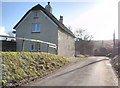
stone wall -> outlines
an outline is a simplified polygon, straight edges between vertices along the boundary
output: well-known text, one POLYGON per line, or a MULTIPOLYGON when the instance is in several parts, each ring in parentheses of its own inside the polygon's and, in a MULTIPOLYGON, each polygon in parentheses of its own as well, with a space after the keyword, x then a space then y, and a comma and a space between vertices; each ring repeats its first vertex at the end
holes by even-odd
POLYGON ((75 44, 74 37, 73 37, 69 34, 66 32, 62 30, 59 30, 58 33, 58 55, 60 55, 68 57, 74 57, 75 55, 75 44))

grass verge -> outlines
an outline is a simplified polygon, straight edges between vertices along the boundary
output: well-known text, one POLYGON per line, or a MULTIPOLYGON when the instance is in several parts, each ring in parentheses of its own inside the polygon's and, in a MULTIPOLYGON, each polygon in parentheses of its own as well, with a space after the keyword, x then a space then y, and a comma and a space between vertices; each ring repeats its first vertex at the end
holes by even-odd
POLYGON ((115 57, 111 59, 111 63, 117 74, 118 78, 120 78, 120 65, 119 58, 120 60, 120 55, 119 55, 115 56, 115 57))
POLYGON ((27 80, 34 79, 38 77, 42 77, 43 76, 49 72, 54 71, 52 70, 58 69, 63 66, 67 63, 69 62, 68 58, 61 56, 48 53, 38 52, 1 52, 2 56, 2 85, 5 86, 10 85, 8 86, 20 85, 19 83, 21 83, 21 80, 27 80))

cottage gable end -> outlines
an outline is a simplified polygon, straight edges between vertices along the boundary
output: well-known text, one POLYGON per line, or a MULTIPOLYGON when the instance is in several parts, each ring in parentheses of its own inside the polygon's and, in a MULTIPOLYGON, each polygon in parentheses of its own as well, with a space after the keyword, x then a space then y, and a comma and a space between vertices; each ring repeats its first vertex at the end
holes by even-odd
POLYGON ((14 27, 13 29, 17 29, 17 28, 27 17, 31 12, 32 11, 37 11, 38 10, 42 12, 53 24, 57 26, 61 29, 68 33, 69 34, 73 37, 75 37, 73 33, 68 29, 66 29, 68 28, 64 26, 64 24, 59 21, 48 11, 39 4, 35 6, 28 11, 21 19, 14 27))

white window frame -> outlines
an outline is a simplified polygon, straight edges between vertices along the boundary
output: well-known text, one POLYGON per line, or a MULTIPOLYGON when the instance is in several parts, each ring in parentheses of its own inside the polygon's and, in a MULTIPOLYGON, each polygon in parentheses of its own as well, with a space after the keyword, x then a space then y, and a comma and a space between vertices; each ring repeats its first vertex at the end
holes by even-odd
POLYGON ((40 24, 38 23, 32 23, 32 32, 40 32, 40 24))

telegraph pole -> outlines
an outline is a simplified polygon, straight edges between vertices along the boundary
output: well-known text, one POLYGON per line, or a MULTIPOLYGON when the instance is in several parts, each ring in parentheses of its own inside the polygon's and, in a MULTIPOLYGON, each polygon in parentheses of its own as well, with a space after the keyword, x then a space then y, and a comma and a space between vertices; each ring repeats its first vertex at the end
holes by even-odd
POLYGON ((115 31, 114 29, 113 38, 113 56, 115 56, 115 50, 116 52, 115 45, 115 31))

